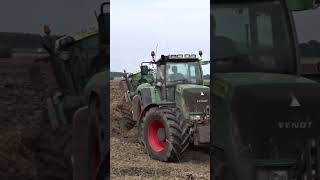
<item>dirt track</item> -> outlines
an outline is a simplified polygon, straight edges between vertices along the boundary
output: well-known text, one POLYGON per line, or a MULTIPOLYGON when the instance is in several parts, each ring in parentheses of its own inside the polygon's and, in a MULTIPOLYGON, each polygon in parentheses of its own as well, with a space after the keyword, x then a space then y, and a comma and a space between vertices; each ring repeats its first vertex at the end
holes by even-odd
POLYGON ((67 160, 64 157, 64 149, 67 144, 63 144, 70 140, 63 137, 70 138, 68 131, 69 127, 55 131, 51 130, 48 119, 44 118, 42 111, 45 101, 46 92, 42 91, 36 92, 31 86, 28 72, 28 68, 31 67, 33 60, 29 58, 21 59, 0 59, 0 119, 0 179, 4 180, 8 179, 13 180, 27 179, 34 180, 41 180, 45 179, 50 180, 61 180, 70 179, 70 172, 67 160))
POLYGON ((111 179, 121 180, 126 179, 199 179, 209 179, 210 171, 209 169, 210 165, 209 154, 206 152, 201 152, 197 150, 188 150, 180 163, 166 163, 151 159, 144 151, 143 147, 137 141, 136 135, 137 129, 136 127, 128 131, 123 123, 126 117, 123 116, 122 112, 124 108, 121 104, 122 92, 119 85, 119 80, 114 80, 110 82, 111 86, 111 138, 111 179))

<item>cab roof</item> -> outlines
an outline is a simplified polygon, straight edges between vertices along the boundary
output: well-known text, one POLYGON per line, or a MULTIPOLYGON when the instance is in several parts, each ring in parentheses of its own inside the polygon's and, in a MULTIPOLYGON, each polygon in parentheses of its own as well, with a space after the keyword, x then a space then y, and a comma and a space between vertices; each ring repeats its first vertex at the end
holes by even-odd
POLYGON ((92 25, 85 28, 80 31, 70 35, 70 36, 74 38, 75 41, 78 41, 94 35, 96 35, 100 32, 99 31, 97 24, 93 25, 92 25))
POLYGON ((193 62, 200 61, 200 59, 194 54, 175 54, 173 55, 161 55, 161 59, 160 57, 156 62, 162 64, 168 62, 193 62))

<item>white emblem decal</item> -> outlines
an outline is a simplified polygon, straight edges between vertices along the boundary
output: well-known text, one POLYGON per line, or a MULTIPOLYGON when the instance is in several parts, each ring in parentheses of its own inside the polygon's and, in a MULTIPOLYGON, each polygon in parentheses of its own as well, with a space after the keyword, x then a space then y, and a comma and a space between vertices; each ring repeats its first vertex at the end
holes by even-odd
POLYGON ((205 94, 201 91, 200 90, 201 94, 200 92, 201 96, 202 96, 205 94))
POLYGON ((296 97, 292 94, 290 94, 292 101, 291 99, 290 107, 297 107, 301 106, 299 102, 296 97))

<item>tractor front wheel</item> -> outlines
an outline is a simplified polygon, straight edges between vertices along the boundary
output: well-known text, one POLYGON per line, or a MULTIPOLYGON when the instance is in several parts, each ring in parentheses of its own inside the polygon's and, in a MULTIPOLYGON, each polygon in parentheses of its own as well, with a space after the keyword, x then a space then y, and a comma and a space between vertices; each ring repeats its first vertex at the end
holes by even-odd
POLYGON ((173 162, 180 161, 184 152, 187 148, 189 144, 189 139, 190 135, 188 126, 184 119, 179 117, 175 109, 169 108, 163 107, 165 108, 153 108, 149 109, 143 119, 141 126, 143 144, 145 145, 146 150, 150 157, 162 161, 171 161, 173 162))

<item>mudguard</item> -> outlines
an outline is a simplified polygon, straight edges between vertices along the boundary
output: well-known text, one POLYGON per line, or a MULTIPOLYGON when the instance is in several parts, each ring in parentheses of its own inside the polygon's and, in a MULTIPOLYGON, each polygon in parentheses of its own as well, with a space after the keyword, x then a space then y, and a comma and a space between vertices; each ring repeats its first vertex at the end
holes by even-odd
MULTIPOLYGON (((136 98, 135 102, 133 102, 133 107, 137 107, 140 106, 139 112, 140 110, 140 115, 134 115, 136 116, 134 117, 139 117, 138 120, 142 120, 140 119, 142 118, 144 113, 151 107, 158 106, 156 105, 160 104, 161 100, 159 92, 156 88, 148 83, 145 83, 138 86, 137 91, 138 96, 136 96, 136 98), (140 103, 138 104, 140 105, 136 104, 134 103, 140 103)), ((134 109, 137 110, 138 108, 134 109)), ((135 112, 133 113, 135 114, 135 112)))
POLYGON ((106 70, 95 75, 90 79, 85 88, 84 92, 86 100, 86 104, 88 105, 90 101, 90 98, 94 95, 98 96, 98 98, 100 102, 100 115, 101 119, 99 121, 99 134, 100 150, 100 154, 102 158, 106 157, 108 152, 109 146, 109 132, 108 134, 109 127, 109 123, 107 119, 107 114, 109 114, 109 108, 107 108, 107 102, 109 102, 108 94, 109 92, 109 88, 107 88, 109 82, 108 79, 106 70))
POLYGON ((148 83, 144 83, 144 84, 139 85, 137 89, 138 95, 139 95, 142 108, 143 109, 144 109, 150 104, 159 104, 161 100, 159 92, 156 88, 148 83))

